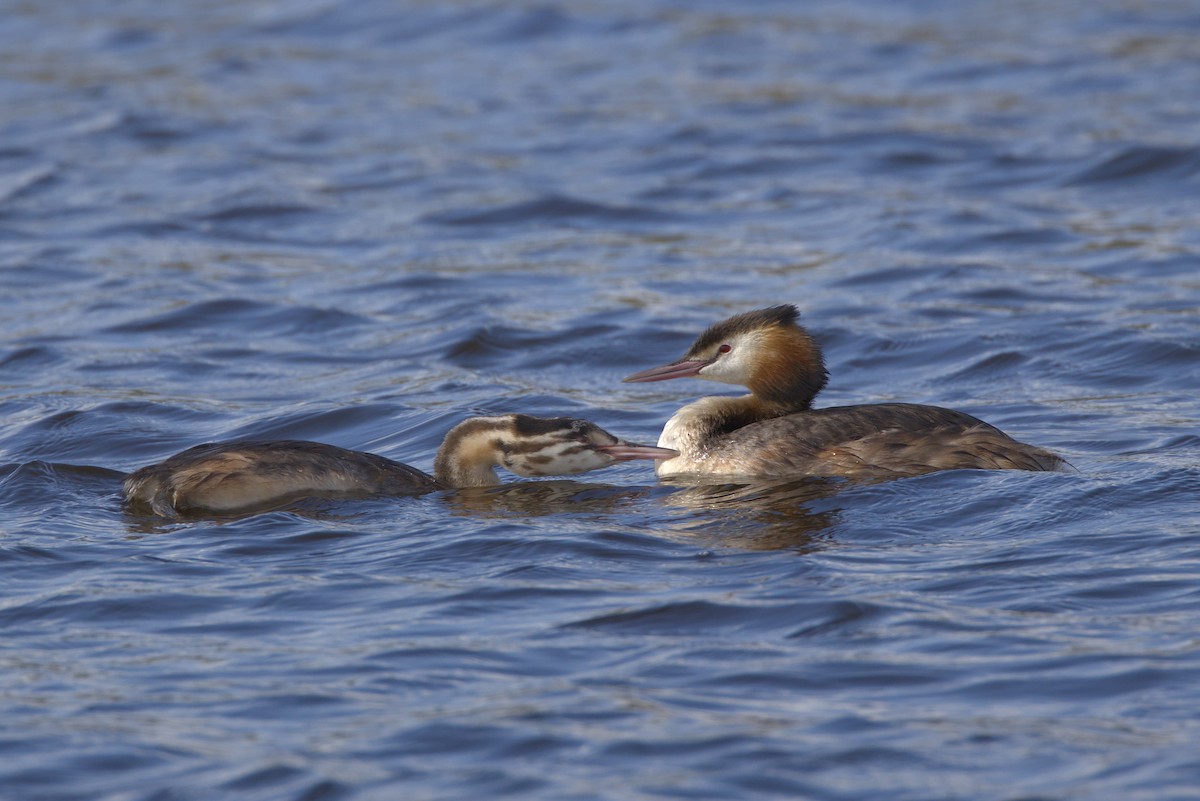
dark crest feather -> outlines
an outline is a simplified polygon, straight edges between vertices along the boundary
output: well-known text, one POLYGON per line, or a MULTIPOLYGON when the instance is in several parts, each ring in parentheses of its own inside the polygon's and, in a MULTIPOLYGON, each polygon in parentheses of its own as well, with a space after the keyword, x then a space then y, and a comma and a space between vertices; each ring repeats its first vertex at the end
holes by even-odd
POLYGON ((785 304, 739 314, 712 325, 700 335, 683 359, 692 358, 731 337, 773 326, 793 326, 797 324, 799 312, 795 305, 785 304))
POLYGON ((513 415, 514 430, 518 436, 534 436, 558 432, 575 428, 578 421, 574 419, 565 417, 551 418, 543 418, 522 414, 513 415))

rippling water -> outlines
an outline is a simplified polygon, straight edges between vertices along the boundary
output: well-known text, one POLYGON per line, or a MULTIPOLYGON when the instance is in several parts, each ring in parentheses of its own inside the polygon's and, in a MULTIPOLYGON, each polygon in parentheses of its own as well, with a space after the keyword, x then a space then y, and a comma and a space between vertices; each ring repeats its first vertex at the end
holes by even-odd
POLYGON ((205 799, 1136 799, 1196 799, 1200 780, 1200 514, 1200 322, 1200 14, 1192 2, 596 2, 97 2, 8 4, 0 18, 0 669, 0 796, 24 801, 205 799), (717 387, 693 382, 623 386, 621 376, 679 355, 700 328, 730 312, 795 301, 826 346, 833 376, 825 404, 901 399, 958 407, 1069 457, 1079 474, 949 472, 866 486, 806 481, 685 486, 658 483, 643 463, 583 477, 401 499, 311 503, 242 519, 166 522, 126 513, 117 496, 123 473, 200 442, 240 436, 306 438, 375 451, 427 468, 445 429, 470 414, 513 411, 584 416, 626 437, 651 441, 674 408, 717 387))

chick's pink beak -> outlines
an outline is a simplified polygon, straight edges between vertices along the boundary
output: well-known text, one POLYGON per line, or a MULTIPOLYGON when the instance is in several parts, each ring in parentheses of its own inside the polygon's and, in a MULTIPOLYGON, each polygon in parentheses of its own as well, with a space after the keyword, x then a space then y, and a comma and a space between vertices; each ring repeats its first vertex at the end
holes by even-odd
POLYGON ((640 459, 653 459, 658 460, 675 458, 679 455, 678 451, 661 447, 619 442, 613 445, 598 446, 594 449, 605 454, 619 462, 640 459))

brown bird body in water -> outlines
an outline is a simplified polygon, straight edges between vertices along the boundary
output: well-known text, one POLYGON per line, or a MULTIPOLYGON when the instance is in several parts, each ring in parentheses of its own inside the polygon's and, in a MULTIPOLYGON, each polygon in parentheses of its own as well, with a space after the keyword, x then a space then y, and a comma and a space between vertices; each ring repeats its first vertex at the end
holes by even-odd
POLYGON ((636 373, 623 380, 630 382, 646 382, 693 377, 748 387, 750 394, 740 397, 705 397, 681 408, 665 425, 658 446, 680 451, 680 456, 656 463, 659 476, 690 474, 779 477, 807 475, 832 476, 897 477, 950 469, 1012 469, 1046 471, 1065 468, 1066 462, 1049 451, 1014 440, 1000 430, 968 414, 934 406, 898 402, 812 409, 812 403, 828 378, 820 346, 798 322, 797 308, 784 305, 736 315, 705 330, 680 361, 636 373))
POLYGON ((433 475, 377 455, 306 441, 240 441, 199 445, 130 474, 124 482, 124 494, 129 503, 149 505, 159 515, 236 512, 305 497, 332 497, 352 495, 413 495, 442 489, 492 486, 500 483, 494 469, 499 466, 525 477, 575 474, 634 459, 662 459, 678 455, 672 450, 624 442, 588 421, 569 418, 541 418, 520 414, 467 419, 448 432, 435 458, 433 475))

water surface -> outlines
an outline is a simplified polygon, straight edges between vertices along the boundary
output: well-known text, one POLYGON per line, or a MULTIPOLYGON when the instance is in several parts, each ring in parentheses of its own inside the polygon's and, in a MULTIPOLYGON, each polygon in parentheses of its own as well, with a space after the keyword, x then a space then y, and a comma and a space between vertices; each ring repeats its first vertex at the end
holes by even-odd
POLYGON ((0 796, 27 801, 166 801, 170 799, 965 799, 1193 799, 1199 785, 1200 451, 1199 15, 1189 2, 903 3, 443 2, 103 3, 10 4, 0 18, 0 618, 0 796), (695 382, 623 385, 620 377, 678 356, 702 327, 730 313, 793 301, 825 346, 832 376, 824 404, 903 400, 957 407, 1070 458, 1078 474, 951 472, 871 485, 799 480, 690 487, 659 483, 642 463, 580 477, 401 499, 310 503, 242 519, 161 521, 125 512, 117 495, 123 473, 200 442, 242 436, 313 439, 378 452, 428 469, 443 432, 467 415, 505 412, 584 416, 623 436, 648 442, 682 402, 722 388, 695 382))

